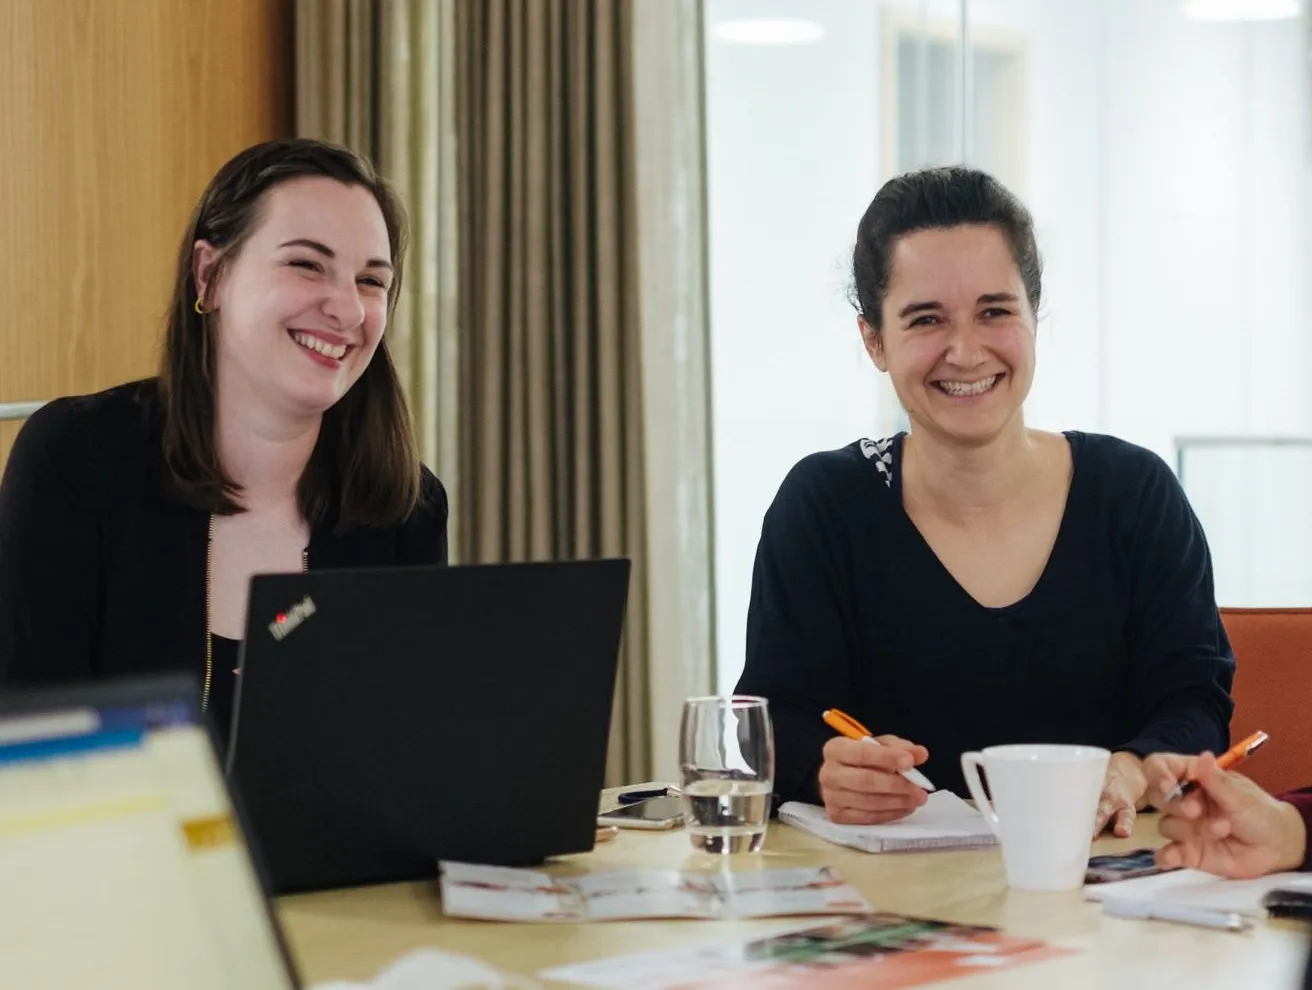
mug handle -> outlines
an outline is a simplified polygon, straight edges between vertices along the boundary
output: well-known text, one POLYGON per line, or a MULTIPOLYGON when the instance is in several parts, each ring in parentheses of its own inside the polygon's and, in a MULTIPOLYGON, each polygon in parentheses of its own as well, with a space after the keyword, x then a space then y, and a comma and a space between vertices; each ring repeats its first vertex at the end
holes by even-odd
POLYGON ((999 837, 999 819, 994 808, 986 796, 980 776, 983 769, 982 752, 966 752, 961 755, 961 766, 965 780, 972 798, 981 812, 994 835, 999 837))

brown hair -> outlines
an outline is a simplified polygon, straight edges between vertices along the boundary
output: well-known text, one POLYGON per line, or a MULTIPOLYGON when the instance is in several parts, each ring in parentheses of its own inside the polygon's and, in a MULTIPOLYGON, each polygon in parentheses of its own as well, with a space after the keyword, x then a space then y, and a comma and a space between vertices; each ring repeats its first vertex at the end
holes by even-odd
POLYGON ((851 298, 860 316, 877 335, 883 329, 882 307, 891 275, 893 251, 900 237, 920 230, 968 225, 992 225, 1002 233, 1020 272, 1033 313, 1038 316, 1042 292, 1042 261, 1035 239, 1032 216, 1020 200, 991 175, 967 166, 945 166, 910 172, 893 178, 880 189, 859 222, 853 258, 853 276, 851 298))
MULTIPOLYGON (((224 471, 215 444, 215 348, 213 320, 194 309, 198 296, 193 270, 193 247, 202 238, 221 250, 211 278, 215 281, 258 225, 264 196, 278 184, 302 177, 326 177, 370 191, 380 207, 389 236, 394 274, 388 294, 388 316, 395 310, 406 246, 406 218, 398 197, 367 160, 348 149, 298 137, 262 143, 237 154, 217 172, 195 208, 180 244, 173 296, 168 311, 159 378, 162 407, 162 438, 165 487, 168 493, 196 509, 222 515, 244 511, 237 500, 241 488, 224 471)), ((318 440, 297 489, 300 512, 312 526, 331 521, 337 533, 360 527, 399 526, 415 509, 420 496, 420 465, 404 395, 384 335, 369 365, 341 400, 325 412, 318 440)))

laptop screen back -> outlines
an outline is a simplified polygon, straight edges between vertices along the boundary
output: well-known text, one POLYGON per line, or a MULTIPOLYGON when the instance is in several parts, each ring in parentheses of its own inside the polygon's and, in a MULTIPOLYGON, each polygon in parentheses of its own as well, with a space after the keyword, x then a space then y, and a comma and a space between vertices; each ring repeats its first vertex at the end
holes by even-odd
POLYGON ((297 983, 244 840, 207 728, 198 718, 193 691, 148 690, 91 690, 0 702, 0 984, 32 990, 93 986, 100 990, 153 990, 157 988, 287 990, 297 983))

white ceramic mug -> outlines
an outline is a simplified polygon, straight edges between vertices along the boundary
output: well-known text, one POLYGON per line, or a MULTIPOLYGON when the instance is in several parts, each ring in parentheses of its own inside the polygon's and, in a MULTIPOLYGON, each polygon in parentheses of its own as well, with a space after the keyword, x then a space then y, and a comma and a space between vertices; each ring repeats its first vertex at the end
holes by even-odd
POLYGON ((1077 889, 1082 885, 1088 861, 1096 812, 1110 755, 1107 750, 1091 746, 1034 744, 997 746, 963 754, 960 763, 973 800, 1000 841, 1008 885, 1017 890, 1058 891, 1077 889), (983 768, 993 800, 987 798, 979 775, 983 768))

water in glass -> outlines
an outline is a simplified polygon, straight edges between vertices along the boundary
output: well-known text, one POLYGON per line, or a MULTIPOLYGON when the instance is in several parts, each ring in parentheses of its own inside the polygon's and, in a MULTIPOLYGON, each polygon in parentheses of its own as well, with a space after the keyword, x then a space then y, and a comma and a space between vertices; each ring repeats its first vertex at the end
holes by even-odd
POLYGON ((764 844, 774 774, 774 750, 766 699, 739 696, 692 698, 685 703, 681 735, 682 790, 687 830, 696 849, 712 853, 758 852, 764 844))

